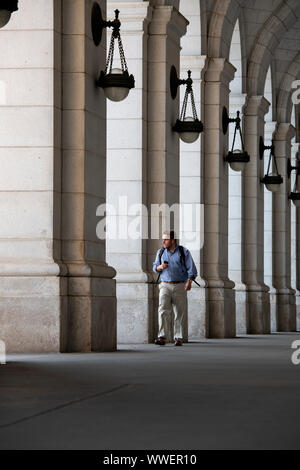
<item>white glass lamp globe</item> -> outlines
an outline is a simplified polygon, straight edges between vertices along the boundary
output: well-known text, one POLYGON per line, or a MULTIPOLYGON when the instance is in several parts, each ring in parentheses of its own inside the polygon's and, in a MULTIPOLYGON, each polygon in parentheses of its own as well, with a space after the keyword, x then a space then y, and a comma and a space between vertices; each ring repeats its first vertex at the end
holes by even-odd
POLYGON ((0 28, 4 27, 9 21, 11 17, 11 12, 7 10, 1 9, 0 12, 0 28))
MULTIPOLYGON (((186 143, 191 143, 195 142, 198 138, 199 136, 199 132, 179 132, 179 136, 182 141, 186 143)), ((190 122, 194 121, 194 118, 192 117, 185 117, 183 121, 190 122)))
MULTIPOLYGON (((266 184, 266 188, 270 191, 273 192, 277 192, 280 188, 280 184, 266 184)), ((278 176, 277 174, 273 173, 270 174, 270 175, 267 176, 278 176)))
MULTIPOLYGON (((105 96, 112 101, 117 102, 124 100, 128 95, 129 93, 129 88, 125 87, 105 87, 104 90, 105 96)), ((122 70, 118 68, 113 68, 111 71, 112 74, 123 74, 122 70)))
MULTIPOLYGON (((244 170, 247 162, 243 161, 239 161, 241 162, 230 162, 230 166, 233 171, 239 172, 244 170)), ((237 149, 232 152, 234 154, 244 154, 244 151, 240 150, 241 149, 237 149)))

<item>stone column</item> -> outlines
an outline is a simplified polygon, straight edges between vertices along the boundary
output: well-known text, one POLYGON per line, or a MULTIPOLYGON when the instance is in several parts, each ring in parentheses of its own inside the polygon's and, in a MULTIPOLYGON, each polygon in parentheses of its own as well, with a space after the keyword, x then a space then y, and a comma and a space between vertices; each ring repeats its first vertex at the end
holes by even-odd
MULTIPOLYGON (((105 261, 105 239, 99 239, 95 231, 98 223, 97 208, 106 201, 106 101, 103 90, 95 87, 95 81, 101 69, 105 67, 106 53, 105 32, 99 47, 95 46, 91 32, 91 15, 93 0, 77 0, 75 5, 74 0, 64 0, 62 4, 63 10, 63 45, 62 49, 63 81, 62 95, 63 99, 62 137, 63 156, 62 179, 62 258, 68 269, 69 320, 68 325, 68 339, 67 350, 80 352, 89 351, 113 351, 116 347, 116 305, 114 271, 105 261)), ((104 18, 106 1, 99 1, 104 18)))
MULTIPOLYGON (((237 172, 231 169, 228 163, 229 205, 228 237, 229 251, 229 277, 235 283, 236 321, 236 334, 246 334, 247 312, 246 286, 242 281, 242 172, 237 172)), ((245 103, 246 95, 241 93, 230 93, 229 100, 230 105, 229 112, 230 118, 236 118, 238 110, 240 112, 240 118, 243 119, 242 111, 245 103)), ((230 124, 229 129, 229 147, 231 150, 234 133, 235 124, 230 124)), ((240 136, 237 132, 235 143, 235 149, 241 148, 240 136)))
POLYGON ((61 2, 56 0, 30 2, 19 2, 19 11, 13 14, 7 26, 0 31, 0 87, 1 91, 0 126, 1 164, 0 187, 0 215, 1 219, 0 240, 0 339, 6 343, 6 352, 63 352, 67 346, 67 293, 66 268, 61 262, 60 241, 60 213, 61 197, 60 193, 61 139, 60 127, 61 111, 61 2))
MULTIPOLYGON (((205 300, 206 296, 205 282, 201 276, 203 268, 203 248, 204 217, 202 217, 204 208, 203 201, 203 161, 201 148, 203 140, 201 133, 198 140, 191 144, 186 143, 180 140, 180 203, 187 216, 180 220, 180 244, 188 248, 193 256, 198 272, 198 276, 196 280, 201 287, 193 283, 192 289, 188 294, 188 334, 189 338, 207 337, 207 331, 206 304, 205 300), (200 226, 196 228, 196 210, 199 210, 198 214, 199 218, 200 226), (195 216, 193 217, 187 217, 188 211, 195 216)), ((188 70, 192 70, 193 88, 198 119, 201 119, 202 115, 201 81, 205 70, 206 60, 206 56, 180 56, 180 74, 181 78, 186 78, 188 70)), ((180 90, 180 95, 181 99, 180 110, 185 92, 185 88, 183 85, 180 90)), ((188 108, 189 116, 192 111, 188 108)))
POLYGON ((291 201, 287 198, 290 191, 291 183, 287 176, 287 160, 291 155, 291 140, 295 134, 295 128, 291 125, 287 123, 279 123, 274 138, 274 150, 279 173, 283 178, 283 182, 277 192, 273 193, 273 284, 276 290, 277 331, 296 331, 296 321, 295 292, 291 287, 291 201))
POLYGON ((205 100, 204 123, 205 128, 204 135, 204 201, 205 205, 204 218, 205 223, 204 242, 204 256, 203 275, 207 283, 208 336, 220 338, 227 337, 234 337, 236 330, 234 283, 228 279, 228 164, 224 161, 224 157, 228 151, 228 136, 223 134, 222 125, 222 117, 223 107, 229 108, 229 84, 234 76, 235 68, 225 59, 210 59, 205 73, 203 94, 205 100))
MULTIPOLYGON (((276 290, 273 285, 273 211, 272 193, 264 186, 264 283, 269 287, 270 307, 270 331, 275 332, 277 328, 276 311, 276 290)), ((266 146, 270 146, 272 142, 273 136, 277 125, 276 121, 266 121, 265 125, 264 142, 266 146)), ((270 151, 266 151, 264 154, 264 162, 263 166, 265 175, 267 171, 270 151)), ((265 118, 270 117, 271 112, 269 108, 269 111, 265 118)), ((268 85, 270 85, 268 80, 268 85)))
MULTIPOLYGON (((188 248, 193 256, 198 272, 198 276, 196 280, 201 287, 193 283, 192 289, 188 294, 188 332, 189 338, 194 339, 207 336, 206 328, 208 324, 206 316, 206 298, 205 282, 201 276, 203 265, 203 221, 204 217, 203 190, 203 157, 202 152, 203 139, 202 134, 195 143, 188 144, 180 140, 180 205, 186 212, 186 217, 180 217, 180 244, 188 248), (196 207, 199 208, 200 231, 197 230, 195 219, 196 207), (195 216, 188 215, 188 211, 195 216)), ((202 120, 203 104, 203 98, 201 94, 201 84, 206 64, 206 56, 202 55, 203 43, 201 35, 201 17, 200 2, 196 0, 180 1, 180 11, 189 21, 186 35, 181 39, 180 70, 180 78, 187 78, 187 71, 192 70, 193 88, 198 118, 202 120)), ((181 109, 186 87, 180 86, 180 109, 181 109)), ((190 105, 187 109, 187 116, 192 116, 190 105)))
POLYGON ((270 309, 268 287, 264 283, 264 185, 259 181, 263 176, 263 162, 259 157, 259 140, 260 136, 264 136, 264 117, 268 110, 269 106, 269 102, 262 96, 252 96, 247 99, 244 111, 244 126, 245 146, 250 156, 250 162, 247 164, 246 169, 243 173, 243 281, 247 287, 248 318, 247 325, 247 333, 257 334, 270 333, 270 309))
MULTIPOLYGON (((300 328, 300 208, 296 208, 296 234, 295 232, 296 238, 296 279, 296 309, 297 325, 297 329, 299 332, 300 328)), ((297 190, 299 193, 300 191, 300 178, 298 175, 297 190)), ((299 163, 300 157, 298 151, 297 155, 298 165, 299 163)))
MULTIPOLYGON (((296 319, 297 330, 300 330, 300 295, 299 284, 297 284, 297 279, 299 279, 299 259, 297 259, 298 254, 297 247, 297 209, 295 205, 291 202, 291 265, 291 284, 292 288, 295 292, 295 297, 296 319)), ((291 149, 291 162, 293 166, 297 165, 298 160, 299 142, 293 142, 291 149)), ((293 190, 296 176, 296 172, 294 170, 291 175, 291 190, 293 190)), ((300 188, 300 182, 298 176, 298 186, 299 184, 298 192, 300 188)))
MULTIPOLYGON (((149 28, 148 51, 148 120, 147 131, 148 135, 147 152, 148 164, 147 168, 148 178, 147 194, 149 211, 152 204, 172 206, 179 203, 179 136, 171 130, 179 115, 179 92, 175 100, 172 99, 170 91, 170 71, 173 64, 180 75, 179 59, 180 47, 180 39, 186 32, 187 21, 175 7, 159 5, 153 9, 153 15, 149 28)), ((151 211, 148 246, 147 267, 150 273, 157 249, 161 247, 161 228, 166 222, 166 217, 161 213, 151 211), (158 224, 161 219, 162 225, 158 224)), ((153 323, 154 335, 157 331, 157 302, 158 288, 154 293, 156 300, 154 304, 153 323)), ((184 332, 185 340, 187 339, 187 331, 184 332)))
MULTIPOLYGON (((153 312, 152 301, 153 286, 148 282, 153 278, 147 274, 146 255, 148 227, 148 216, 141 211, 142 204, 147 208, 147 62, 148 28, 152 13, 149 2, 136 1, 136 2, 109 3, 107 17, 113 18, 115 8, 120 9, 121 35, 128 67, 130 73, 134 74, 135 80, 135 86, 124 101, 116 103, 108 100, 107 105, 108 127, 108 146, 107 189, 108 213, 112 216, 114 212, 118 232, 113 240, 113 234, 108 229, 107 252, 107 260, 117 269, 117 339, 118 343, 142 343, 151 341, 153 336, 152 319, 153 312), (122 224, 124 220, 128 223, 128 230, 135 220, 140 221, 133 239, 129 232, 121 233, 122 224)), ((118 55, 116 51, 116 64, 118 68, 118 55)), ((109 30, 107 39, 110 40, 111 32, 109 30)), ((114 223, 111 217, 110 224, 114 223)))

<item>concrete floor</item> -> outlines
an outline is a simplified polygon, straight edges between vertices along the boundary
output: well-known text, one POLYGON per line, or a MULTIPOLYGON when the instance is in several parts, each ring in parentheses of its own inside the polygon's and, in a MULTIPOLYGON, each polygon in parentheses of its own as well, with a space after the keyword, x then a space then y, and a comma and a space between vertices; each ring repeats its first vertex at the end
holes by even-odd
POLYGON ((296 339, 300 340, 300 333, 278 333, 264 336, 248 336, 223 340, 201 340, 178 347, 169 344, 164 347, 152 345, 121 345, 116 353, 17 355, 8 355, 7 364, 0 367, 0 449, 170 449, 174 450, 191 449, 300 449, 300 365, 293 365, 291 361, 291 342, 296 339))

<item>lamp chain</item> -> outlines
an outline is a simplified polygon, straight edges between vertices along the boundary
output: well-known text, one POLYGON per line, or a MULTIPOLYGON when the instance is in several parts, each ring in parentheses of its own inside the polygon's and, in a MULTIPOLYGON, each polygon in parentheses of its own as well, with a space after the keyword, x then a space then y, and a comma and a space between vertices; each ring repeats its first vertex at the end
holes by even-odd
POLYGON ((118 41, 118 43, 120 58, 122 72, 128 71, 126 60, 121 38, 120 33, 119 31, 113 31, 111 37, 109 51, 105 69, 105 73, 106 75, 109 69, 109 73, 113 72, 112 71, 114 52, 114 42, 116 38, 118 41))
POLYGON ((188 93, 187 89, 186 89, 183 102, 180 118, 181 121, 183 121, 185 117, 187 105, 188 97, 188 93))
POLYGON ((268 165, 267 171, 267 175, 269 175, 270 168, 271 164, 272 158, 273 157, 274 166, 276 171, 277 176, 279 176, 279 173, 277 165, 276 158, 274 152, 273 140, 272 143, 270 153, 268 165))
POLYGON ((184 119, 186 116, 186 111, 188 100, 189 93, 191 96, 191 103, 193 115, 194 120, 198 120, 195 103, 194 98, 193 90, 192 87, 187 86, 186 89, 183 102, 180 118, 180 121, 184 121, 184 119))
POLYGON ((191 88, 190 92, 191 96, 191 101, 193 116, 194 120, 198 120, 197 111, 196 113, 196 108, 195 104, 194 97, 193 89, 191 88))
POLYGON ((272 151, 270 151, 269 161, 268 162, 267 175, 269 175, 270 167, 272 156, 272 151))
POLYGON ((231 120, 230 122, 235 122, 234 136, 233 139, 231 151, 232 153, 233 151, 236 138, 236 133, 238 129, 239 131, 240 139, 242 147, 242 150, 245 151, 244 146, 243 135, 242 137, 241 127, 240 122, 241 124, 240 113, 241 112, 237 111, 237 118, 231 120))
POLYGON ((109 73, 111 73, 113 60, 114 50, 114 37, 112 33, 111 38, 109 50, 108 56, 105 69, 105 74, 107 74, 108 68, 109 66, 109 73))
POLYGON ((121 67, 123 72, 128 70, 124 52, 121 37, 119 32, 118 37, 119 53, 120 53, 121 67))

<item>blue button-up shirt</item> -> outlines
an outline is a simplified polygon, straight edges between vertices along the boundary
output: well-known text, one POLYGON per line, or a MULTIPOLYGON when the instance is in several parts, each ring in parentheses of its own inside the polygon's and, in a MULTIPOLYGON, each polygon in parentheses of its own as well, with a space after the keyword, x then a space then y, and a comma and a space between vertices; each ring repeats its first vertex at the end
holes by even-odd
POLYGON ((177 244, 174 250, 172 253, 169 249, 165 249, 162 255, 160 264, 159 255, 160 250, 157 251, 155 262, 153 264, 153 270, 155 273, 159 273, 156 268, 165 261, 169 262, 168 263, 168 267, 162 271, 160 271, 161 275, 160 277, 162 281, 170 282, 181 281, 185 281, 189 278, 197 278, 197 270, 192 257, 188 249, 184 247, 185 258, 185 262, 186 268, 185 268, 183 259, 181 259, 180 252, 177 244))

